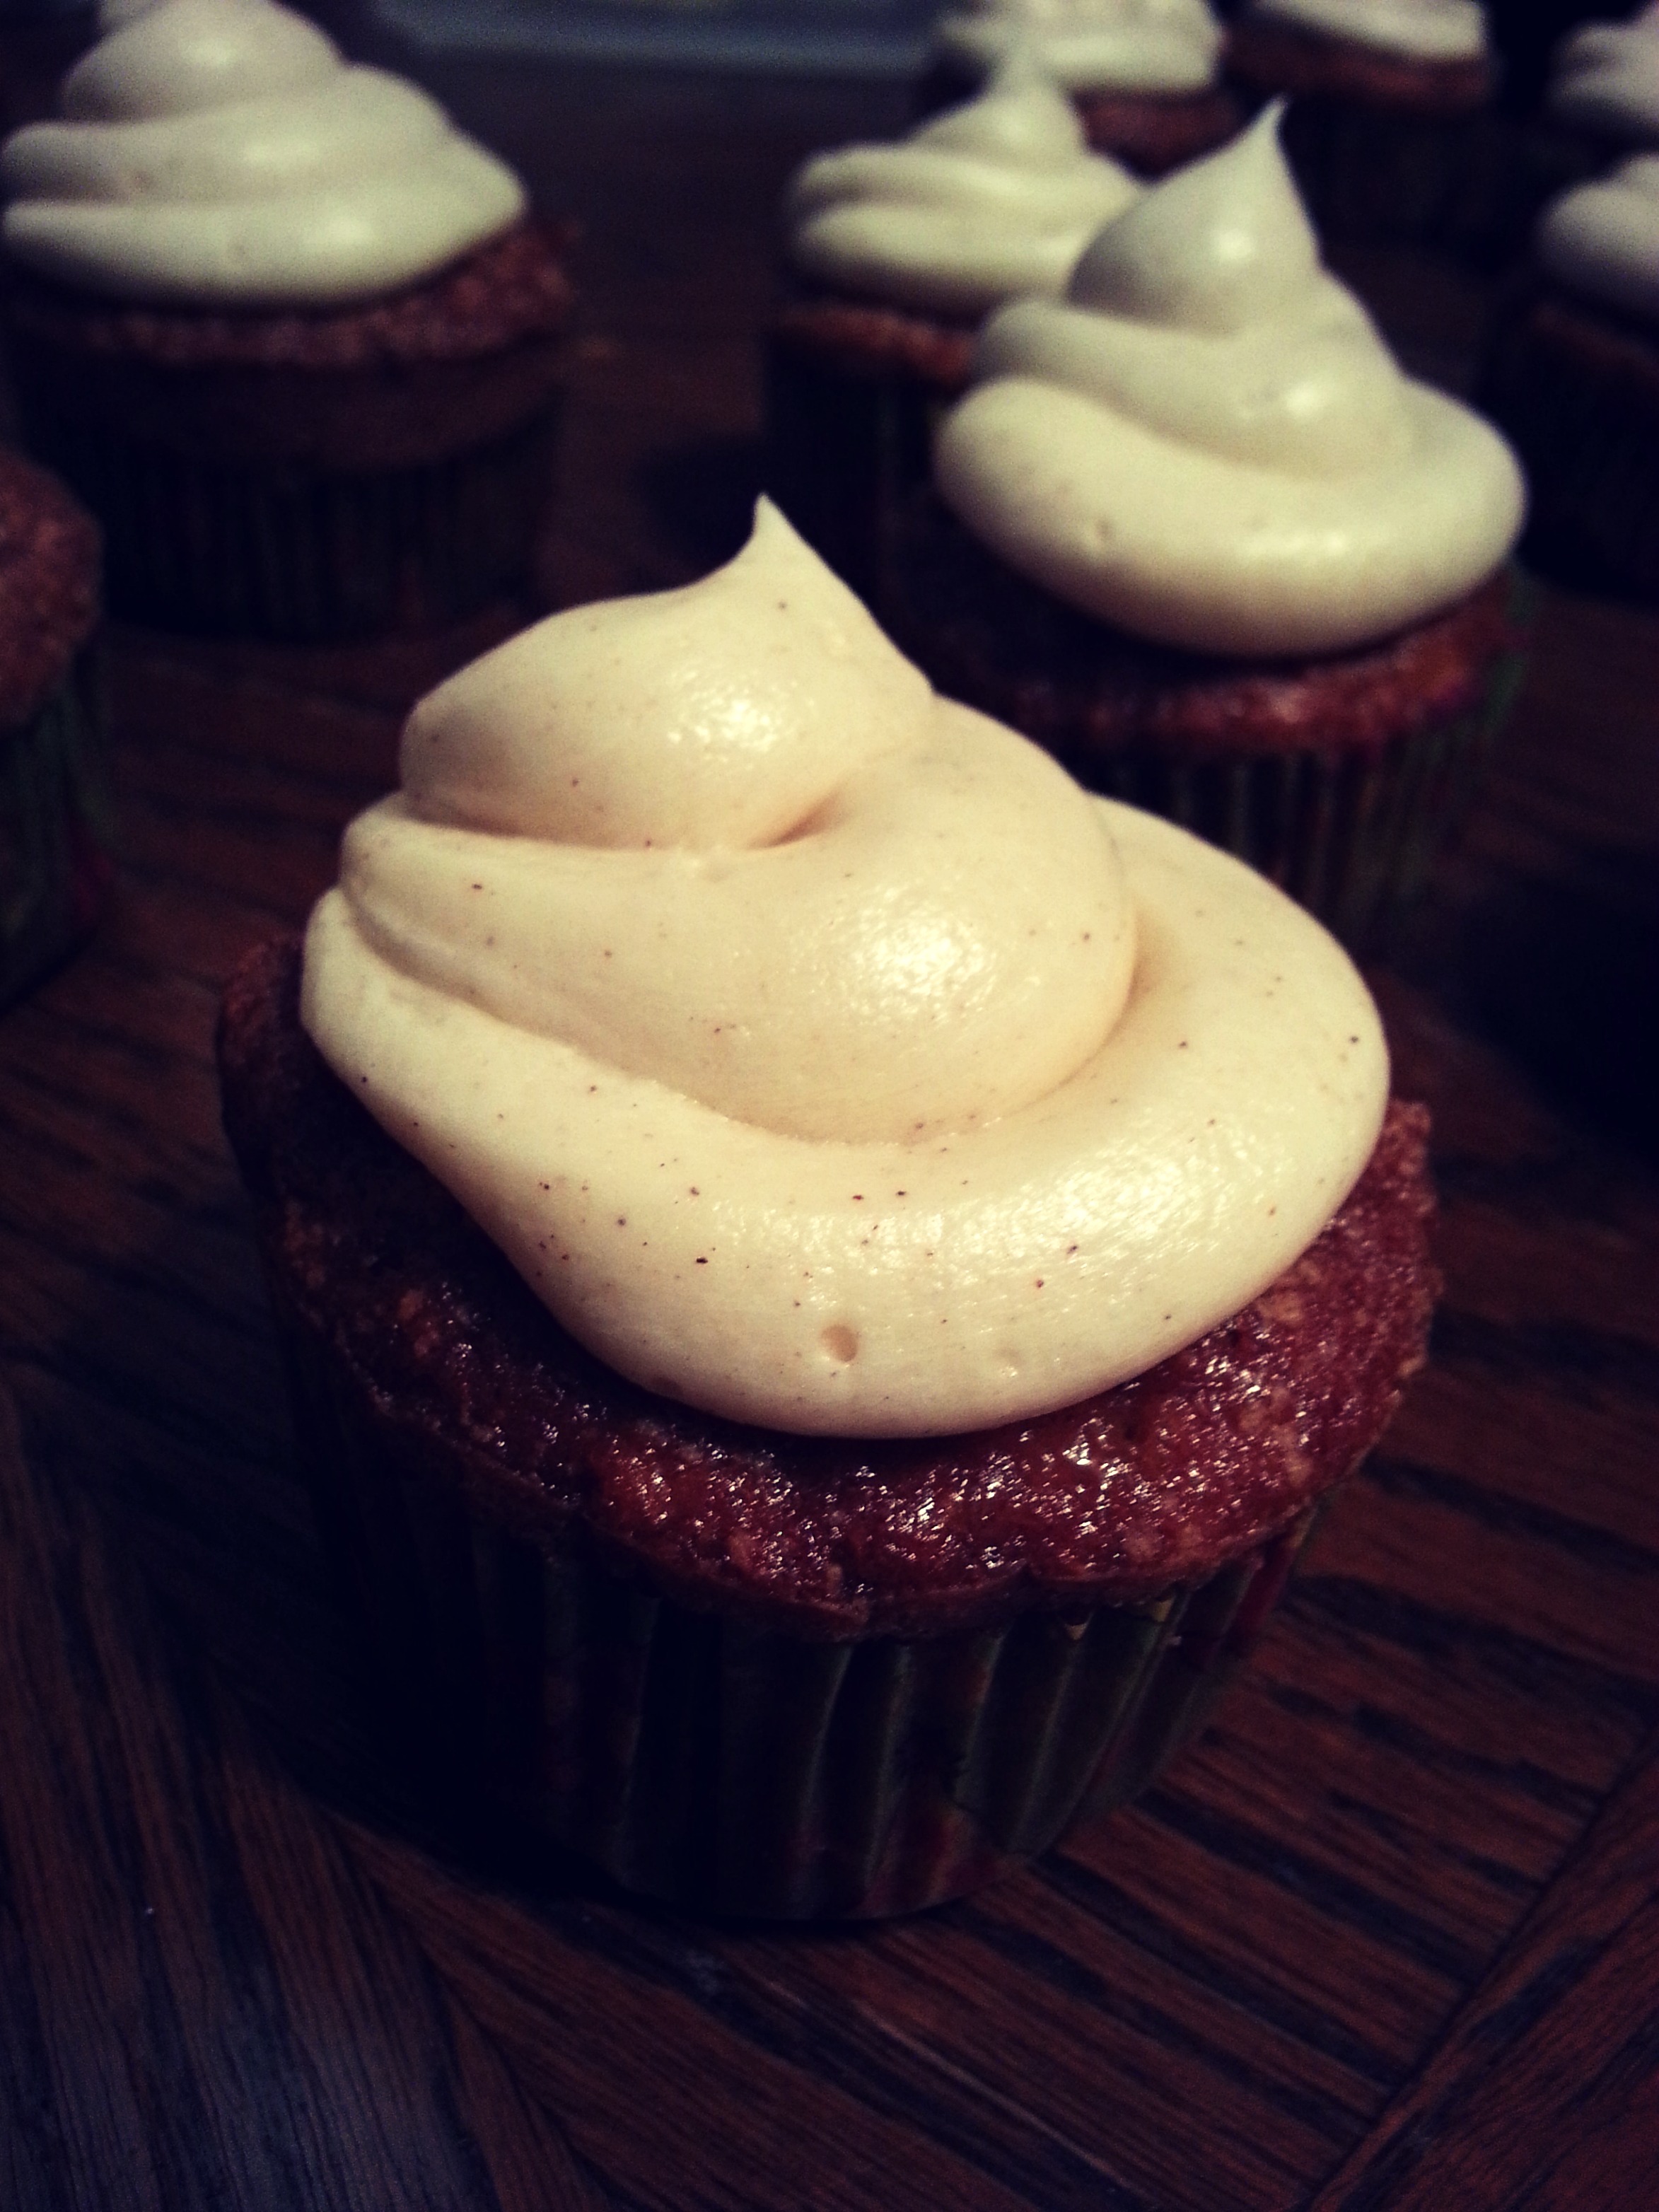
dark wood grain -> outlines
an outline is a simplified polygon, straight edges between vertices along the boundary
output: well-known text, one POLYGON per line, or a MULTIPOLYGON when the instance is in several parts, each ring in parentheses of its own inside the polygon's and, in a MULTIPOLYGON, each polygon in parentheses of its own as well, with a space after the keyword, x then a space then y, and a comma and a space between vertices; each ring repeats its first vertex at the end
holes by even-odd
MULTIPOLYGON (((120 634, 112 644, 125 865, 96 942, 0 1026, 0 2201, 10 2207, 436 2208, 1222 2212, 1459 2206, 1641 2212, 1655 2199, 1656 1726, 1659 1724, 1659 1095, 1650 1015, 1659 976, 1659 618, 1555 592, 1544 599, 1536 672, 1472 833, 1376 985, 1402 1089, 1434 1108, 1446 1294, 1431 1362, 1374 1462, 1335 1504, 1255 1662, 1208 1732, 1144 1801, 997 1889, 915 1922, 832 1933, 707 1926, 626 1901, 423 1793, 380 1718, 363 1656, 333 1600, 295 1469, 282 1382, 240 1198, 218 1127, 209 1048, 218 986, 246 944, 301 917, 332 875, 342 823, 392 780, 403 707, 521 616, 531 603, 420 644, 296 654, 120 634)), ((560 507, 538 588, 558 599, 678 580, 736 544, 755 478, 756 358, 777 186, 807 148, 895 123, 896 91, 467 67, 441 72, 443 93, 586 225, 585 291, 560 507)), ((1385 320, 1455 374, 1482 302, 1455 271, 1376 256, 1358 272, 1385 320)))

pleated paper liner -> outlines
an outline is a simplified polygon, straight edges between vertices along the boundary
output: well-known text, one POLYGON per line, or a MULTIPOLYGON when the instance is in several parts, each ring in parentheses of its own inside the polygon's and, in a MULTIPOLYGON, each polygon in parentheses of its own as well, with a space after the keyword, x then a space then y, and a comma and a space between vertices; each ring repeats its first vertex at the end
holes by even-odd
POLYGON ((761 1629, 654 1595, 583 1554, 547 1549, 468 1509, 453 1474, 384 1413, 272 1286, 319 1520, 411 1728, 441 1751, 448 1770, 514 1820, 583 1856, 623 1887, 710 1913, 781 1919, 874 1917, 922 1909, 972 1890, 1053 1844, 1080 1811, 1100 1814, 1137 1793, 1200 1725, 1272 1608, 1312 1522, 1311 1512, 1236 1564, 1148 1603, 1023 1613, 1001 1627, 836 1643, 761 1629))
POLYGON ((1525 670, 1524 653, 1505 653, 1490 671, 1482 699, 1466 713, 1389 740, 1381 750, 1291 750, 1267 755, 1203 757, 1133 748, 1062 760, 1087 787, 1174 821, 1251 865, 1311 912, 1352 950, 1372 951, 1425 889, 1432 862, 1465 821, 1525 670))
POLYGON ((4 1006, 51 970, 89 934, 99 916, 112 872, 112 813, 101 664, 94 647, 79 654, 62 684, 26 725, 0 732, 0 1006, 4 1006))
POLYGON ((306 643, 438 628, 472 613, 526 580, 549 487, 553 435, 551 417, 546 416, 489 444, 426 465, 356 474, 275 463, 240 466, 134 440, 78 420, 53 416, 31 423, 32 442, 99 517, 105 534, 106 600, 112 612, 162 628, 306 643))

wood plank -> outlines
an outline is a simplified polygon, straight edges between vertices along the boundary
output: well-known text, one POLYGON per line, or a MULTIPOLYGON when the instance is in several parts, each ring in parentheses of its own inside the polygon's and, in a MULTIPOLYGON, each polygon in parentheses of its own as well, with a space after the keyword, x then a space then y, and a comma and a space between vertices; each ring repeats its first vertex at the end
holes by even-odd
POLYGON ((1659 2200, 1659 1745, 1650 1746, 1541 1899, 1495 1969, 1470 1999, 1429 2063, 1312 2201, 1308 2212, 1588 2212, 1588 2207, 1637 2209, 1659 2200))

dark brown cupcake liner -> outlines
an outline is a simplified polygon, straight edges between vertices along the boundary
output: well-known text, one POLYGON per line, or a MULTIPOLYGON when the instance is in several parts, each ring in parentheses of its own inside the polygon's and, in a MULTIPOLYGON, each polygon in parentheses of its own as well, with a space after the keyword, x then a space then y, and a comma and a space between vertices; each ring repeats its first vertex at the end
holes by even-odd
POLYGON ((1373 950, 1426 887, 1432 862, 1464 822, 1524 672, 1525 655, 1517 649, 1505 653, 1490 668, 1480 702, 1464 714, 1394 738, 1380 750, 1301 750, 1229 757, 1185 757, 1132 747, 1065 763, 1091 788, 1172 820, 1251 865, 1306 908, 1352 950, 1373 950))
POLYGON ((922 1909, 970 1891, 1054 1844, 1079 1811, 1102 1814, 1141 1789, 1201 1723, 1267 1616, 1312 1523, 1311 1511, 1218 1573, 1146 1603, 1019 1613, 1005 1625, 924 1637, 819 1642, 696 1609, 653 1591, 580 1550, 549 1548, 473 1510, 272 1286, 319 1520, 410 1729, 437 1756, 447 1778, 514 1822, 588 1860, 623 1887, 708 1912, 773 1919, 874 1917, 922 1909))
POLYGON ((0 732, 0 1007, 9 1003, 69 954, 93 930, 112 874, 112 817, 101 666, 96 650, 88 647, 78 656, 61 684, 25 726, 0 732))
POLYGON ((871 607, 878 608, 887 536, 893 517, 906 497, 930 478, 932 434, 939 416, 956 393, 900 369, 863 374, 774 337, 766 361, 766 436, 763 488, 817 553, 871 607))
POLYGON ((554 422, 550 413, 490 443, 425 465, 358 474, 275 463, 242 466, 137 441, 93 422, 47 415, 27 424, 31 443, 98 516, 104 532, 106 599, 112 612, 167 629, 311 642, 446 626, 525 582, 549 488, 554 422))

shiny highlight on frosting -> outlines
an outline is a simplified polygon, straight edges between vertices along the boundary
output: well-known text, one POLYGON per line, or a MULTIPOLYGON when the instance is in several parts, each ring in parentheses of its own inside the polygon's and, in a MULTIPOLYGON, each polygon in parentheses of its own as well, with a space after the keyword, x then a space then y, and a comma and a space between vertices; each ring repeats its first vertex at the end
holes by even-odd
POLYGON ((358 818, 307 934, 302 1018, 343 1082, 453 1191, 572 1334, 625 1376, 707 1411, 804 1433, 921 1435, 978 1428, 1068 1404, 1151 1365, 1249 1300, 1319 1233, 1370 1156, 1387 1094, 1386 1058, 1374 1009, 1346 957, 1309 917, 1243 866, 1165 823, 1085 796, 1047 757, 1002 726, 937 697, 777 514, 763 503, 745 553, 698 586, 556 615, 454 677, 416 709, 404 736, 402 793, 358 818))
POLYGON ((934 451, 938 488, 966 525, 1016 568, 1086 611, 1147 637, 1198 650, 1259 654, 1329 652, 1383 637, 1456 600, 1499 566, 1519 530, 1524 498, 1517 465, 1498 435, 1465 407, 1401 375, 1358 301, 1326 272, 1278 144, 1275 108, 1228 147, 1166 179, 1099 234, 1079 259, 1064 301, 1020 301, 995 314, 981 334, 974 387, 942 424, 934 451))
POLYGON ((501 162, 455 130, 440 107, 413 84, 374 69, 349 67, 320 30, 271 0, 152 0, 105 9, 103 38, 68 74, 60 94, 61 119, 26 125, 0 149, 4 243, 12 258, 40 274, 94 294, 161 304, 235 307, 325 307, 376 296, 428 276, 518 220, 526 206, 522 186, 501 162))

